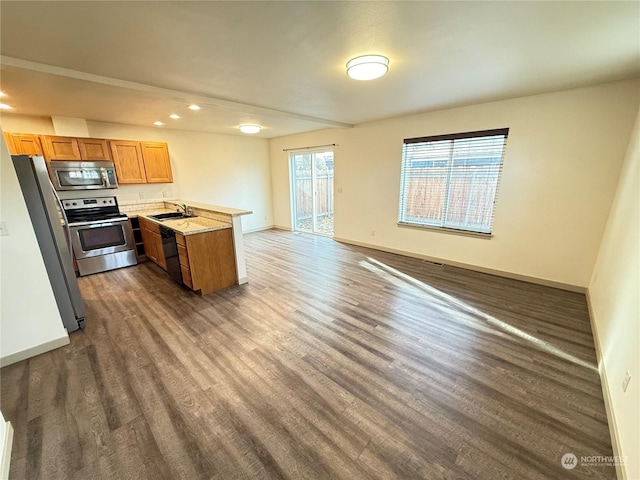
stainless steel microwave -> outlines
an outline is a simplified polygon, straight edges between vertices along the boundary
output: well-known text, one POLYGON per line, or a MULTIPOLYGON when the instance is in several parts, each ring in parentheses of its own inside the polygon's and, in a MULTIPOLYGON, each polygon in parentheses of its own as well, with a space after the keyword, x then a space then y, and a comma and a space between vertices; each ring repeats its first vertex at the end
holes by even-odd
POLYGON ((49 161, 49 167, 50 175, 55 189, 59 191, 74 190, 107 189, 119 188, 113 162, 99 161, 90 162, 70 161, 49 161))

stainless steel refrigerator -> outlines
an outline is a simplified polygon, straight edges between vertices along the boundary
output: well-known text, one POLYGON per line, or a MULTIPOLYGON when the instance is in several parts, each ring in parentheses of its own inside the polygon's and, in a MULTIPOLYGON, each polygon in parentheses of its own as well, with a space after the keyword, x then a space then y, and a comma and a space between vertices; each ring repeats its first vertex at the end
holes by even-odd
POLYGON ((66 239, 59 211, 59 199, 51 183, 44 158, 40 156, 13 155, 12 159, 41 252, 57 305, 65 327, 69 333, 85 326, 85 308, 73 267, 71 250, 66 239))

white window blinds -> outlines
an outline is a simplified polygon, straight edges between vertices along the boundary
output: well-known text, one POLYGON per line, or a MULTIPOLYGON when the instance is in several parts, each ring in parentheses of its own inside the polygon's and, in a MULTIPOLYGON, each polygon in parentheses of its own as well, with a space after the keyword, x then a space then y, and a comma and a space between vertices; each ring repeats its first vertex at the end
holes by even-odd
POLYGON ((504 152, 509 128, 407 139, 404 140, 401 172, 401 183, 399 209, 399 223, 490 234, 492 230, 496 196, 502 168, 504 152))

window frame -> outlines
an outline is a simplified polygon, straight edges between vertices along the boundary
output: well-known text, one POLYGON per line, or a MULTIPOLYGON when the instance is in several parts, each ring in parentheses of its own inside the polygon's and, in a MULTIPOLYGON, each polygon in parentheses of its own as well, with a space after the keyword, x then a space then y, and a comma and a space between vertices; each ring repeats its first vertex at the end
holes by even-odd
MULTIPOLYGON (((497 199, 508 138, 509 128, 495 129, 409 138, 403 140, 400 178, 400 185, 397 226, 404 227, 433 230, 439 232, 465 235, 490 239, 493 235, 497 199), (497 177, 495 187, 495 191, 490 214, 490 221, 488 231, 470 228, 458 228, 446 225, 447 221, 446 217, 451 198, 448 193, 451 186, 454 163, 454 141, 465 139, 478 139, 491 136, 503 136, 501 157, 497 170, 497 177), (446 195, 442 204, 443 212, 440 226, 431 222, 407 221, 407 200, 408 196, 407 187, 408 176, 411 168, 406 165, 411 161, 407 156, 406 145, 421 143, 425 144, 442 141, 452 141, 451 148, 446 167, 447 178, 445 186, 446 195)), ((436 168, 432 163, 431 168, 436 168)), ((428 164, 423 168, 429 168, 428 164)))

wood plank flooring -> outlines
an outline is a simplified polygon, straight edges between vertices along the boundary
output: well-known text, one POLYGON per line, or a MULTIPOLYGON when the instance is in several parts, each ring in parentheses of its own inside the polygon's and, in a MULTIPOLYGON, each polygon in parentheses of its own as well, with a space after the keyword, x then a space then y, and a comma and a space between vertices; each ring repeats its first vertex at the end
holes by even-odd
POLYGON ((560 465, 562 455, 612 455, 585 296, 342 244, 326 238, 273 230, 245 235, 249 284, 200 297, 173 284, 163 271, 149 263, 79 279, 88 310, 86 331, 71 334, 71 345, 1 369, 1 410, 15 429, 10 479, 497 479, 615 479, 614 467, 581 465, 569 471, 560 465))

